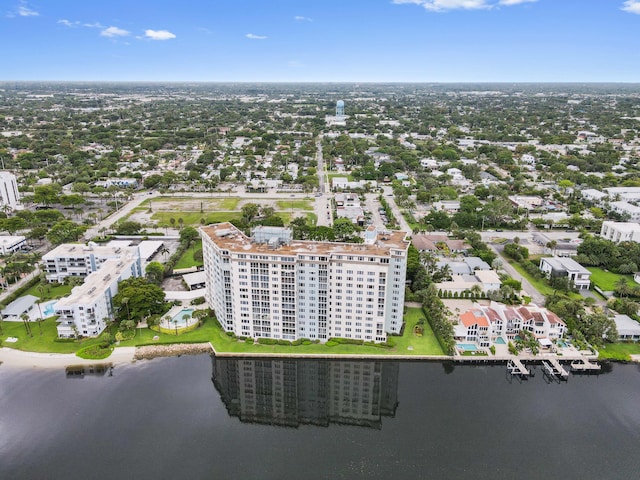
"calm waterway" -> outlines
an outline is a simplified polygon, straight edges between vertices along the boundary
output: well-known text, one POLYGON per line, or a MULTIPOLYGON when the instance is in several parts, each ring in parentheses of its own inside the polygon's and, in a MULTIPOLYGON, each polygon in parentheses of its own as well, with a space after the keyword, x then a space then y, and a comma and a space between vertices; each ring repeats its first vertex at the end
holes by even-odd
POLYGON ((509 378, 503 366, 455 366, 438 363, 423 363, 278 360, 269 361, 217 359, 205 355, 157 359, 115 368, 112 373, 69 375, 63 370, 16 370, 0 366, 0 479, 334 479, 618 479, 640 478, 640 366, 614 364, 609 372, 594 376, 571 376, 566 383, 547 382, 539 367, 534 378, 521 382, 509 378))

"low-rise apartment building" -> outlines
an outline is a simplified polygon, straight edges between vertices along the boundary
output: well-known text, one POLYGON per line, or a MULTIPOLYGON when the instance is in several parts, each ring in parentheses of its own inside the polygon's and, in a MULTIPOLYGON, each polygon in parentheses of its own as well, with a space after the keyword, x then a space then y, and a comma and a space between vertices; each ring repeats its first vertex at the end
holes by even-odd
POLYGON ((58 317, 57 331, 59 338, 75 338, 81 336, 86 337, 97 336, 106 328, 107 322, 113 318, 112 299, 118 292, 118 282, 134 276, 139 276, 139 272, 134 259, 109 259, 102 263, 99 270, 88 275, 82 285, 74 287, 70 295, 59 300, 55 306, 55 312, 58 317))
POLYGON ((640 224, 633 222, 625 222, 603 221, 601 229, 600 236, 608 240, 618 243, 618 242, 627 241, 640 242, 640 224))

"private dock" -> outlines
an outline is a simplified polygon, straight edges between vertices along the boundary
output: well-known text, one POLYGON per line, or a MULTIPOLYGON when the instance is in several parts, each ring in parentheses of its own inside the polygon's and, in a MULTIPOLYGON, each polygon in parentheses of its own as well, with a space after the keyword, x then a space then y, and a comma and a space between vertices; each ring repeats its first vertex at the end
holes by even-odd
POLYGON ((509 359, 507 365, 508 372, 512 375, 519 375, 524 377, 528 377, 531 373, 519 359, 514 357, 509 359))
POLYGON ((554 378, 561 380, 568 380, 569 373, 559 362, 556 357, 548 357, 542 360, 542 364, 545 371, 548 375, 554 378))
POLYGON ((580 361, 575 361, 571 363, 571 368, 573 372, 580 373, 593 373, 601 371, 601 366, 598 364, 589 362, 589 360, 584 358, 580 361))

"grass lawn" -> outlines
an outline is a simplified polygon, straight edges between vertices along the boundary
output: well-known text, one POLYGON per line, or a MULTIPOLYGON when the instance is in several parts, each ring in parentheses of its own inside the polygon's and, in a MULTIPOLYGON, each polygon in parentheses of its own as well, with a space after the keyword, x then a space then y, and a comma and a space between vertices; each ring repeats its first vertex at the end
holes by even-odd
POLYGON ((154 210, 159 209, 162 211, 163 202, 173 205, 182 201, 192 203, 197 202, 201 202, 205 210, 209 209, 229 211, 238 209, 238 205, 241 201, 241 197, 210 197, 203 193, 202 197, 175 197, 163 196, 145 200, 133 211, 144 211, 148 210, 150 202, 154 210))
POLYGON ((640 343, 615 343, 613 344, 608 344, 599 350, 599 359, 602 360, 608 359, 613 360, 630 360, 630 354, 640 354, 640 343))
POLYGON ((57 284, 45 284, 42 294, 38 289, 39 285, 36 284, 24 292, 23 295, 33 295, 40 298, 41 302, 59 298, 69 295, 71 291, 72 287, 71 285, 57 284))
MULTIPOLYGON (((137 329, 134 338, 120 342, 119 346, 126 347, 154 344, 193 343, 202 343, 211 342, 218 352, 267 353, 284 354, 288 353, 313 354, 341 354, 362 355, 366 354, 385 355, 401 354, 406 355, 444 355, 428 323, 424 323, 424 332, 421 337, 414 334, 414 326, 424 315, 421 308, 409 308, 405 317, 404 335, 400 337, 389 337, 389 343, 394 344, 392 348, 355 345, 338 345, 331 347, 319 344, 293 346, 248 344, 226 335, 216 320, 210 319, 197 329, 177 336, 157 332, 147 329, 137 329), (154 340, 155 335, 158 339, 154 340)), ((53 318, 42 322, 42 336, 40 336, 37 323, 32 323, 33 338, 27 335, 22 322, 3 322, 2 326, 3 332, 1 336, 4 346, 21 350, 45 353, 74 353, 82 348, 102 342, 101 337, 88 339, 78 342, 57 342, 56 322, 53 318), (5 339, 11 336, 20 339, 15 343, 5 343, 5 339)))
POLYGON ((171 227, 170 219, 174 218, 176 221, 173 228, 179 228, 178 218, 182 218, 185 225, 197 226, 201 225, 201 219, 205 219, 205 225, 208 224, 226 222, 232 220, 241 218, 241 212, 234 212, 220 211, 218 212, 207 212, 203 213, 197 212, 154 212, 151 218, 157 222, 160 227, 171 227))
POLYGON ((178 260, 174 268, 177 269, 187 268, 195 266, 203 266, 203 260, 194 260, 194 254, 198 251, 202 251, 202 240, 198 239, 193 246, 186 250, 182 256, 178 260))
POLYGON ((294 353, 299 354, 347 354, 356 355, 360 354, 387 355, 399 354, 406 355, 444 355, 439 344, 429 325, 425 323, 423 336, 419 337, 413 334, 413 328, 419 319, 424 317, 421 308, 409 308, 405 317, 406 324, 403 337, 389 337, 389 342, 395 345, 391 348, 386 348, 367 346, 342 344, 331 347, 321 344, 302 345, 296 346, 248 344, 243 341, 239 341, 226 335, 217 322, 213 322, 216 327, 214 335, 210 340, 217 352, 267 353, 280 354, 294 353), (414 350, 407 350, 410 345, 414 350))
POLYGON ((39 327, 37 322, 30 322, 33 337, 27 335, 25 327, 22 322, 2 322, 2 333, 0 337, 2 340, 2 346, 19 350, 46 353, 74 353, 81 348, 102 342, 99 338, 93 338, 80 341, 56 342, 57 337, 56 322, 54 318, 51 318, 39 323, 42 328, 42 335, 40 335, 39 327), (15 343, 10 343, 6 342, 6 337, 15 337, 19 340, 15 343))
POLYGON ((352 175, 345 172, 329 172, 328 171, 327 176, 331 179, 335 177, 347 177, 348 181, 355 181, 355 177, 352 175))
POLYGON ((314 210, 313 201, 306 199, 293 199, 291 200, 279 200, 276 202, 278 209, 283 211, 299 210, 314 210))
POLYGON ((625 278, 630 286, 635 286, 637 285, 633 279, 633 275, 624 275, 618 274, 596 267, 586 267, 592 274, 590 278, 592 283, 593 283, 604 291, 615 291, 615 283, 621 278, 625 278))

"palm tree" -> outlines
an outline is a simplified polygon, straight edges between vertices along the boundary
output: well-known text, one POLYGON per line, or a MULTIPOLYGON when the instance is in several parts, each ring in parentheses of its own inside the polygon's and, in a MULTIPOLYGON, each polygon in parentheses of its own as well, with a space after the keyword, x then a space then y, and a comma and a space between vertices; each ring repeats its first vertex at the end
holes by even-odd
POLYGON ((31 337, 33 337, 29 320, 29 316, 25 313, 21 313, 20 317, 24 324, 27 334, 31 337))
POLYGON ((166 262, 166 257, 169 253, 169 249, 164 245, 160 248, 159 253, 163 255, 166 262))
POLYGON ((555 240, 550 240, 546 245, 546 246, 552 253, 555 256, 556 251, 555 250, 557 246, 557 241, 555 240))
POLYGON ((614 289, 614 291, 619 295, 623 297, 627 297, 631 292, 631 288, 627 282, 626 278, 622 277, 615 282, 614 289))

